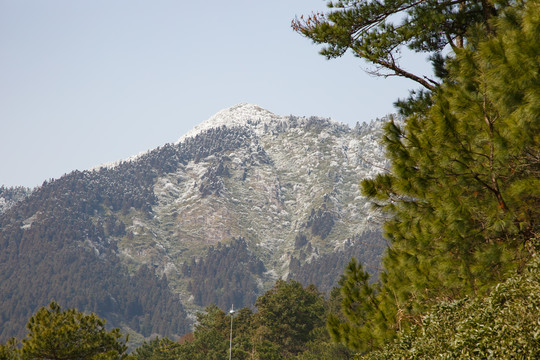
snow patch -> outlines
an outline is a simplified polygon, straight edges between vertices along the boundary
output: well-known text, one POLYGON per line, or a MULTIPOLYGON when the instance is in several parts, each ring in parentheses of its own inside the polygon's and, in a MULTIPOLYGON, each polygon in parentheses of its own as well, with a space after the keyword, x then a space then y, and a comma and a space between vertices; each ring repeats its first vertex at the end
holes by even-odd
POLYGON ((279 116, 257 105, 245 103, 241 103, 231 107, 221 110, 210 118, 197 126, 180 138, 177 143, 183 142, 187 138, 196 136, 196 135, 209 130, 223 126, 229 127, 248 126, 249 122, 258 123, 268 123, 273 120, 286 119, 286 117, 279 116))

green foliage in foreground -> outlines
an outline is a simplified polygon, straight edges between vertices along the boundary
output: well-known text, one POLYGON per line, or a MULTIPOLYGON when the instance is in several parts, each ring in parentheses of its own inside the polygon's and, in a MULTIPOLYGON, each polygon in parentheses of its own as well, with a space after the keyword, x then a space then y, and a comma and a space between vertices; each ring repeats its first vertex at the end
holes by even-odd
MULTIPOLYGON (((193 333, 188 334, 178 342, 163 338, 157 338, 144 343, 129 356, 125 354, 127 347, 118 328, 107 332, 104 326, 104 322, 94 314, 86 315, 73 309, 62 310, 56 302, 52 302, 49 306, 41 308, 28 322, 28 336, 21 341, 13 338, 0 347, 0 360, 54 359, 63 360, 77 359, 110 360, 127 358, 141 360, 227 360, 229 355, 231 316, 214 305, 208 306, 205 312, 197 314, 197 322, 193 333)), ((245 307, 236 311, 233 318, 233 340, 232 355, 234 359, 257 359, 261 360, 300 359, 306 360, 339 359, 347 360, 353 355, 345 346, 332 343, 326 329, 324 320, 328 312, 336 307, 337 300, 326 301, 314 286, 303 287, 299 282, 278 280, 273 288, 257 299, 257 313, 245 307)))
MULTIPOLYGON (((401 333, 400 337, 380 350, 356 356, 344 346, 332 342, 322 320, 330 314, 342 320, 345 316, 338 309, 342 299, 339 291, 334 291, 328 301, 321 298, 314 287, 302 288, 298 283, 279 281, 274 288, 260 298, 259 304, 262 315, 247 308, 238 310, 233 319, 233 344, 232 355, 234 359, 278 360, 283 359, 311 360, 340 359, 372 360, 387 359, 456 359, 491 359, 509 358, 534 359, 540 357, 540 256, 536 255, 523 272, 495 286, 489 295, 440 303, 422 318, 421 324, 401 333)), ((204 313, 199 313, 194 333, 177 342, 164 338, 157 338, 140 346, 129 356, 125 355, 126 345, 117 329, 109 332, 103 329, 103 322, 94 315, 85 315, 74 310, 61 311, 55 302, 48 307, 40 309, 31 319, 28 326, 31 331, 22 344, 13 339, 0 346, 0 360, 38 359, 117 359, 126 358, 140 360, 214 360, 228 359, 229 349, 230 316, 215 306, 209 306, 204 313)), ((347 271, 355 271, 362 268, 353 261, 347 271)), ((362 284, 367 277, 356 278, 362 284)), ((348 286, 342 279, 342 288, 348 286)))
POLYGON ((384 268, 380 284, 371 287, 361 266, 349 266, 342 289, 345 320, 329 319, 330 331, 334 339, 359 351, 368 351, 380 348, 397 335, 421 324, 424 316, 435 304, 488 294, 492 287, 524 268, 534 251, 532 241, 540 232, 540 47, 540 0, 530 0, 507 8, 491 22, 493 33, 479 26, 469 30, 468 45, 462 49, 456 49, 454 58, 448 62, 446 80, 428 96, 411 100, 405 124, 389 123, 383 140, 392 164, 391 171, 362 182, 363 191, 389 218, 384 225, 385 235, 391 244, 383 260, 384 268))
POLYGON ((357 358, 367 360, 399 359, 540 359, 540 256, 537 255, 522 275, 517 275, 496 286, 489 296, 442 303, 434 307, 431 313, 423 317, 422 324, 402 336, 393 344, 386 347, 382 350, 357 358))
POLYGON ((18 342, 16 338, 12 338, 8 340, 6 344, 0 344, 0 360, 15 360, 20 359, 19 351, 17 345, 18 347, 18 342))
MULTIPOLYGON (((303 288, 299 282, 278 280, 274 286, 256 301, 257 312, 245 308, 238 310, 233 317, 233 329, 232 358, 237 359, 279 360, 286 359, 320 360, 325 359, 350 359, 352 353, 342 345, 332 343, 325 327, 324 319, 331 306, 329 301, 325 301, 314 286, 303 288)), ((228 359, 229 354, 231 317, 213 304, 206 308, 206 312, 197 314, 197 323, 191 337, 181 345, 166 339, 157 339, 143 345, 132 354, 137 360, 171 360, 186 359, 195 360, 228 359)))
POLYGON ((123 339, 119 329, 105 330, 105 322, 94 314, 86 315, 74 309, 63 310, 54 300, 49 306, 40 308, 35 315, 30 318, 27 324, 28 333, 26 338, 22 340, 22 345, 21 349, 16 339, 10 339, 6 345, 0 345, 0 359, 22 359, 26 360, 41 359, 70 360, 72 359, 109 360, 122 359, 128 357, 125 353, 127 349, 126 343, 123 339))

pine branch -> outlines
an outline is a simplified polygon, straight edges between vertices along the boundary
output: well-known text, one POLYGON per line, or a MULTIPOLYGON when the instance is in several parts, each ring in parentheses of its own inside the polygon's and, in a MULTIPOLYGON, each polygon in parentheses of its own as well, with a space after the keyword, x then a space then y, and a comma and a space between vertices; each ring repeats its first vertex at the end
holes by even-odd
POLYGON ((352 49, 361 57, 367 59, 372 62, 390 70, 394 71, 394 74, 380 74, 377 72, 372 74, 383 77, 396 76, 401 76, 407 78, 416 82, 420 84, 431 91, 435 90, 436 86, 440 84, 435 81, 426 77, 426 79, 414 74, 407 71, 399 67, 396 63, 392 56, 392 61, 387 61, 380 59, 376 57, 370 56, 368 54, 357 49, 352 49))

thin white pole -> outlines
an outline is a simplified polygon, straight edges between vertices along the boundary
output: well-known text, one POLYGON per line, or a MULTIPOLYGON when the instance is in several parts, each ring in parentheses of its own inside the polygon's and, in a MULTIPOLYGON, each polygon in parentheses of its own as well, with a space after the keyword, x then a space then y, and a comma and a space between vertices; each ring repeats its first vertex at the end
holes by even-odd
POLYGON ((233 359, 232 358, 232 339, 233 323, 234 305, 232 305, 230 312, 231 320, 230 337, 230 345, 229 356, 229 360, 233 359))

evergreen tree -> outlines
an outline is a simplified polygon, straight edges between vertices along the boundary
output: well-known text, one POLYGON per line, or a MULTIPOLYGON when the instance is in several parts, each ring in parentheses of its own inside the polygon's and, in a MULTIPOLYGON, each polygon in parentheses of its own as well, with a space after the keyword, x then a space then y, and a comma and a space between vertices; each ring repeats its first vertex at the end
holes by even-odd
POLYGON ((256 306, 258 310, 256 321, 259 338, 259 349, 268 345, 264 340, 278 346, 283 356, 289 356, 300 353, 304 348, 306 343, 312 339, 311 331, 323 324, 323 317, 325 312, 323 300, 315 286, 309 286, 304 289, 299 282, 292 280, 286 281, 278 280, 273 288, 257 299, 256 306))
POLYGON ((372 350, 382 345, 382 341, 388 337, 388 324, 383 314, 380 310, 380 301, 377 297, 376 287, 369 283, 369 274, 364 271, 361 264, 353 258, 346 268, 344 275, 339 282, 341 313, 330 313, 327 319, 327 325, 330 335, 335 342, 343 344, 352 349, 365 351, 372 350))
POLYGON ((385 235, 392 243, 385 257, 380 290, 369 286, 363 270, 354 264, 349 265, 342 289, 347 322, 333 322, 331 328, 335 337, 356 348, 367 349, 372 344, 379 346, 396 332, 422 323, 422 317, 433 304, 486 293, 493 285, 504 280, 514 271, 522 271, 535 250, 531 240, 539 234, 540 212, 540 83, 540 2, 536 0, 522 3, 505 10, 492 25, 492 33, 479 26, 470 30, 467 47, 456 50, 455 57, 448 63, 446 80, 430 97, 410 102, 409 114, 404 125, 395 122, 388 124, 384 140, 392 165, 391 172, 362 183, 364 193, 392 218, 385 223, 385 235))
POLYGON ((133 352, 132 357, 138 360, 175 360, 179 359, 181 354, 183 354, 180 344, 174 342, 165 337, 161 339, 157 337, 149 342, 145 342, 133 352))
POLYGON ((0 344, 0 360, 16 360, 20 359, 20 352, 17 346, 18 346, 18 342, 16 338, 10 338, 7 342, 6 344, 0 344))
MULTIPOLYGON (((332 343, 323 321, 325 315, 336 310, 338 300, 334 297, 328 301, 324 301, 317 289, 313 286, 302 287, 298 282, 278 280, 274 287, 257 300, 258 311, 254 313, 250 308, 243 308, 235 311, 233 319, 232 358, 242 360, 254 359, 265 360, 276 360, 291 358, 310 360, 335 359, 351 359, 352 353, 342 345, 332 343)), ((134 358, 140 360, 213 360, 225 360, 229 357, 231 314, 227 314, 216 306, 212 305, 206 308, 204 312, 198 313, 194 332, 187 335, 176 344, 166 338, 153 340, 140 346, 133 354, 134 358)))
POLYGON ((206 308, 204 313, 197 313, 197 321, 194 333, 195 339, 190 345, 193 357, 193 359, 210 359, 215 360, 227 358, 229 345, 229 322, 225 313, 215 305, 211 305, 206 308))
MULTIPOLYGON (((434 95, 434 105, 424 112, 410 117, 403 129, 393 124, 389 126, 385 140, 393 164, 392 173, 363 183, 364 191, 373 198, 383 200, 385 208, 395 215, 386 225, 386 234, 391 240, 392 246, 385 260, 384 282, 400 289, 397 299, 453 299, 464 294, 481 292, 484 287, 504 279, 511 268, 523 266, 528 258, 527 245, 532 236, 538 232, 540 189, 540 106, 539 49, 536 43, 539 35, 538 20, 533 14, 538 2, 531 2, 523 16, 521 8, 509 9, 498 22, 499 36, 487 39, 482 36, 467 48, 458 52, 449 69, 451 79, 434 95)), ((407 313, 415 314, 417 301, 404 300, 403 304, 394 301, 396 307, 404 307, 407 313)))
POLYGON ((62 310, 56 302, 51 302, 48 308, 44 307, 37 311, 35 315, 30 318, 27 325, 28 333, 27 338, 22 340, 21 354, 23 359, 51 359, 60 360, 83 359, 121 359, 126 357, 125 353, 127 349, 127 338, 124 342, 118 328, 110 331, 105 330, 105 322, 94 314, 86 315, 73 309, 62 310))

